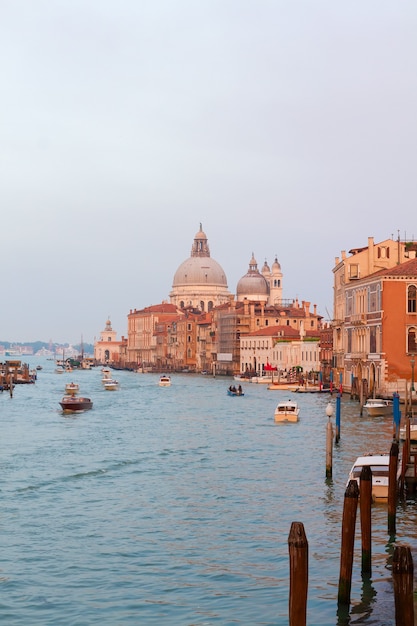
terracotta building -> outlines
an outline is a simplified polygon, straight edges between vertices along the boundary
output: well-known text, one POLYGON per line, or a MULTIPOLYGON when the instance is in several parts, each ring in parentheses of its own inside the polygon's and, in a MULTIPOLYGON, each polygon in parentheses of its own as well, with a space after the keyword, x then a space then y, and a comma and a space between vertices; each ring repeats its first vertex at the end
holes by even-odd
POLYGON ((411 384, 414 365, 417 322, 416 299, 417 277, 417 264, 415 246, 396 240, 386 240, 377 244, 369 237, 367 247, 351 250, 351 257, 342 254, 342 260, 338 259, 334 270, 335 284, 335 318, 333 322, 333 371, 335 377, 342 376, 344 389, 350 390, 361 395, 382 395, 391 396, 397 390, 403 397, 411 384))

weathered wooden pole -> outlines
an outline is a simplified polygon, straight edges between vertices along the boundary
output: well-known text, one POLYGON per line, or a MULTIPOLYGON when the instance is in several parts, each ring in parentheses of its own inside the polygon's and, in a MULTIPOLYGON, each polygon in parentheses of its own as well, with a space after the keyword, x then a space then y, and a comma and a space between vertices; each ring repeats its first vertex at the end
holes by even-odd
POLYGON ((399 445, 395 440, 391 445, 390 453, 389 468, 388 497, 388 531, 389 535, 394 535, 396 531, 396 515, 397 493, 397 477, 398 463, 399 445))
POLYGON ((329 402, 326 408, 326 415, 328 416, 328 420, 326 430, 326 478, 332 478, 332 468, 333 446, 333 428, 331 420, 331 417, 333 413, 333 408, 331 403, 329 402))
POLYGON ((393 581, 394 587, 395 609, 395 624, 398 626, 414 626, 413 578, 413 562, 410 548, 408 546, 396 545, 394 549, 392 568, 393 581))
POLYGON ((370 466, 366 465, 362 467, 360 478, 360 515, 362 546, 362 574, 371 575, 371 515, 372 493, 372 471, 370 466))
POLYGON ((306 626, 307 612, 308 572, 308 542, 305 534, 304 525, 300 522, 292 522, 288 540, 289 551, 290 571, 289 608, 289 626, 306 626))
POLYGON ((352 570, 353 566, 354 546, 355 530, 358 500, 359 496, 359 488, 356 480, 350 480, 345 492, 342 525, 341 557, 340 562, 340 572, 338 592, 338 605, 350 605, 352 570))
POLYGON ((335 442, 338 443, 340 439, 341 414, 341 393, 339 393, 336 399, 336 418, 335 422, 336 428, 335 442))

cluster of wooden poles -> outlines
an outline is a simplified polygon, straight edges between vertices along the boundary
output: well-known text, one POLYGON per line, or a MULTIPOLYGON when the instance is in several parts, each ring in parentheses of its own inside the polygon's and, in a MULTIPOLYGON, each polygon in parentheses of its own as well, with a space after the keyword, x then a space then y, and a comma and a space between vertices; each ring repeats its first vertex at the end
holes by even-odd
MULTIPOLYGON (((362 554, 361 571, 363 576, 371 577, 371 537, 372 469, 368 466, 364 466, 361 471, 359 486, 357 480, 350 480, 345 491, 342 525, 340 568, 338 591, 338 613, 347 615, 350 607, 356 521, 359 496, 360 494, 360 519, 362 543, 362 554)), ((290 570, 289 609, 289 626, 306 626, 307 614, 308 568, 308 544, 303 524, 293 521, 288 538, 290 570)), ((413 562, 410 547, 398 544, 394 548, 392 567, 395 607, 395 626, 414 626, 413 577, 413 562)), ((391 445, 389 467, 388 508, 388 535, 395 536, 396 526, 397 482, 399 448, 398 441, 394 441, 391 445)), ((326 477, 331 476, 332 467, 331 458, 331 447, 333 443, 333 428, 330 421, 332 412, 329 406, 326 412, 328 416, 326 451, 326 477)), ((336 417, 336 442, 340 436, 340 394, 337 406, 339 413, 336 417)))

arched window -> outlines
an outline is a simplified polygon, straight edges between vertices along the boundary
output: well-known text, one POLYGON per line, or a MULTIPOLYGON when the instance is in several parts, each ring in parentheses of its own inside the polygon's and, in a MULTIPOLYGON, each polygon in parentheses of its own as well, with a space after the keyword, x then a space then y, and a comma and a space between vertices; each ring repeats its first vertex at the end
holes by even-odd
POLYGON ((204 312, 205 306, 204 301, 200 301, 200 309, 203 313, 204 312))
POLYGON ((210 301, 208 303, 208 311, 211 311, 213 308, 213 303, 214 302, 210 301))
POLYGON ((416 328, 411 326, 408 330, 407 341, 407 352, 410 353, 416 353, 417 351, 416 334, 416 328))
POLYGON ((183 309, 184 307, 184 301, 180 301, 180 308, 183 309))
POLYGON ((411 284, 408 288, 407 293, 407 312, 410 313, 416 313, 417 311, 417 301, 416 286, 411 284))

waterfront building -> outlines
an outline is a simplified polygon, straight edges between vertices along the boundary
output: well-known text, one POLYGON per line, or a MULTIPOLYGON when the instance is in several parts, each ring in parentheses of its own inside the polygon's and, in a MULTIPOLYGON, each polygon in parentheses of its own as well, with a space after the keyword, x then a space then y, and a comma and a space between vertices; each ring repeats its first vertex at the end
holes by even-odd
POLYGON ((367 247, 352 249, 349 258, 343 251, 341 259, 336 258, 334 273, 333 367, 333 379, 343 381, 343 387, 358 396, 379 395, 391 396, 394 391, 399 391, 401 395, 405 395, 407 382, 411 379, 415 353, 415 339, 417 327, 416 295, 417 275, 416 244, 396 240, 385 240, 377 245, 370 236, 367 247))
MULTIPOLYGON (((213 327, 215 338, 215 365, 217 373, 226 374, 236 374, 246 372, 246 363, 242 362, 241 353, 241 338, 251 333, 277 326, 285 326, 288 331, 287 336, 291 335, 290 330, 294 331, 293 337, 299 337, 303 334, 308 337, 312 334, 318 337, 322 318, 317 312, 315 304, 312 312, 310 308, 310 303, 304 300, 300 305, 297 299, 292 301, 281 301, 281 305, 268 306, 263 302, 246 300, 242 302, 233 301, 216 308, 213 312, 213 327)), ((261 358, 251 358, 248 362, 248 367, 253 369, 257 374, 261 373, 265 360, 261 358)), ((293 362, 293 366, 298 364, 293 362)))
POLYGON ((121 362, 122 347, 126 341, 122 336, 122 340, 117 340, 117 332, 113 330, 110 319, 107 319, 104 329, 101 331, 99 340, 94 343, 94 360, 98 363, 105 364, 113 364, 121 362))
POLYGON ((168 331, 170 324, 177 321, 183 314, 177 306, 163 301, 161 304, 150 306, 140 310, 131 310, 128 316, 128 327, 127 342, 126 365, 135 369, 138 367, 144 369, 157 366, 159 355, 159 362, 161 368, 168 364, 168 345, 162 346, 163 338, 168 338, 168 331))
POLYGON ((276 326, 269 326, 257 331, 248 333, 240 337, 240 349, 241 365, 240 370, 242 374, 249 371, 261 375, 269 365, 276 368, 279 375, 285 374, 295 367, 305 374, 318 374, 320 367, 320 332, 305 332, 301 325, 301 332, 287 325, 278 325, 276 326))

